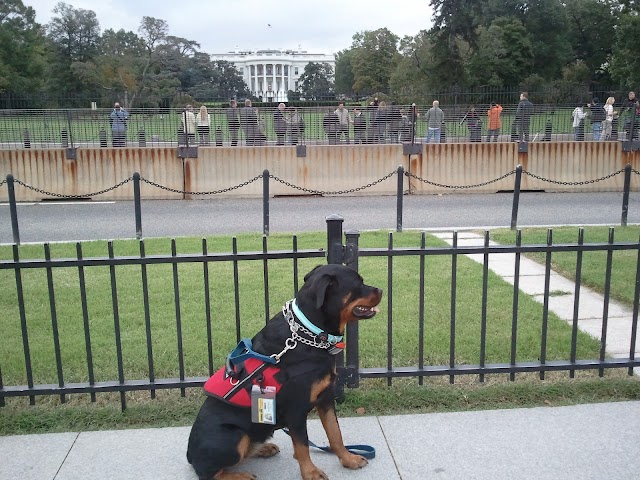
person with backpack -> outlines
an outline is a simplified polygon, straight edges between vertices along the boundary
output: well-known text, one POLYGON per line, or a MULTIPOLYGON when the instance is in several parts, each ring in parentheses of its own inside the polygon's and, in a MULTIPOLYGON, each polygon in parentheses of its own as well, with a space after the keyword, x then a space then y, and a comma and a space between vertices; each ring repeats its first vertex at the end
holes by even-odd
POLYGON ((602 104, 599 103, 599 99, 596 97, 594 97, 591 104, 586 105, 590 107, 591 115, 591 121, 593 136, 593 141, 601 141, 602 124, 606 119, 606 112, 602 104))

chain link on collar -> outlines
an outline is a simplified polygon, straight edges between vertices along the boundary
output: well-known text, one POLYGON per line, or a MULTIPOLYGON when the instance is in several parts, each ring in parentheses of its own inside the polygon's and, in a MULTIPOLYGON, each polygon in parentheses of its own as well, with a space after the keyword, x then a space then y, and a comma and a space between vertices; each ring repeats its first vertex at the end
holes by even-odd
POLYGON ((291 301, 287 301, 283 307, 282 311, 285 318, 289 325, 292 335, 293 340, 312 347, 328 350, 332 349, 336 346, 328 342, 319 340, 317 336, 295 320, 295 316, 291 308, 291 301), (306 338, 300 335, 298 331, 304 334, 312 338, 306 338))

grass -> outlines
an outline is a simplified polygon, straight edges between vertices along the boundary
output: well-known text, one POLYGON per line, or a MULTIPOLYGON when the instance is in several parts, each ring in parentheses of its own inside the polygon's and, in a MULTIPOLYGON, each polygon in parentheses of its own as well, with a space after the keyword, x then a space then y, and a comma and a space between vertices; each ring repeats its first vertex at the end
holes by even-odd
MULTIPOLYGON (((638 258, 638 250, 622 250, 613 252, 612 257, 611 286, 611 297, 629 307, 633 307, 636 281, 636 266, 638 258)), ((582 284, 600 293, 604 293, 607 255, 606 251, 584 252, 582 261, 581 280, 582 284)), ((575 280, 576 276, 576 252, 560 252, 552 254, 551 267, 563 276, 575 280)), ((578 228, 574 227, 553 228, 553 244, 578 244, 578 228)), ((614 242, 637 243, 640 237, 640 226, 615 227, 614 242)), ((608 243, 609 227, 587 227, 584 232, 584 243, 608 243)), ((526 228, 522 232, 522 244, 547 244, 547 229, 526 228)), ((515 244, 515 233, 507 229, 492 231, 490 235, 492 239, 501 244, 515 244)), ((529 253, 525 255, 538 263, 544 264, 546 253, 529 253)))
MULTIPOLYGON (((464 408, 500 408, 506 405, 524 406, 568 402, 619 400, 640 397, 640 383, 615 370, 601 379, 589 372, 578 372, 577 377, 592 387, 593 393, 579 382, 566 381, 568 374, 549 375, 545 382, 536 381, 532 375, 518 375, 518 383, 507 383, 501 375, 479 388, 476 376, 456 379, 459 385, 451 388, 442 377, 426 379, 427 388, 417 386, 417 379, 397 379, 390 389, 384 381, 363 381, 361 388, 349 391, 340 414, 355 414, 355 408, 364 407, 368 413, 384 414, 464 408)), ((128 410, 120 414, 115 394, 98 394, 98 405, 90 405, 85 395, 74 395, 67 405, 59 405, 58 397, 39 398, 37 407, 26 408, 27 399, 10 399, 0 411, 0 434, 12 433, 189 424, 203 397, 196 388, 180 399, 178 392, 158 392, 158 399, 150 401, 148 392, 128 392, 128 410)), ((360 258, 360 271, 367 282, 385 289, 381 312, 373 319, 360 324, 360 366, 379 367, 386 365, 388 319, 392 320, 392 347, 394 367, 416 365, 418 356, 418 323, 419 273, 417 257, 394 257, 391 284, 387 282, 389 271, 386 257, 360 258), (388 296, 393 289, 393 307, 389 309, 388 296)), ((65 382, 88 381, 77 268, 57 268, 52 271, 65 382)), ((431 365, 448 365, 451 298, 451 257, 430 255, 426 260, 425 293, 425 363, 431 365)), ((176 316, 171 265, 149 265, 148 270, 151 323, 156 378, 178 376, 176 316)), ((148 372, 140 266, 115 267, 126 379, 147 378, 148 372)), ((26 269, 21 271, 35 383, 57 383, 46 271, 26 269)), ((178 264, 179 288, 186 376, 208 376, 202 264, 178 264)), ((109 268, 85 267, 94 369, 97 381, 117 379, 109 268)), ((479 363, 482 267, 464 256, 458 257, 456 313, 456 364, 479 363)), ((0 270, 0 309, 5 320, 0 323, 0 364, 4 385, 26 384, 14 271, 0 270)), ((233 264, 209 262, 213 318, 214 366, 219 367, 236 342, 236 306, 233 289, 233 264)), ((490 273, 486 363, 509 362, 513 287, 490 273)), ((238 263, 241 336, 252 336, 265 323, 263 261, 243 261, 238 263)), ((517 361, 535 361, 539 356, 542 306, 526 295, 519 294, 517 361)), ((274 315, 293 294, 292 260, 270 260, 269 265, 269 316, 274 315)), ((554 315, 550 315, 547 349, 547 360, 570 358, 571 327, 554 315)), ((598 358, 599 343, 588 335, 578 333, 578 359, 598 358)), ((298 235, 298 248, 319 250, 327 243, 323 232, 298 235)), ((388 233, 368 232, 361 235, 360 248, 387 248, 388 233)), ((238 251, 262 251, 262 238, 257 235, 238 235, 238 251)), ((416 247, 421 243, 417 232, 394 233, 394 247, 416 247)), ((168 239, 145 240, 146 255, 169 253, 171 245, 168 239)), ((140 245, 134 241, 114 242, 116 256, 136 256, 140 245)), ((177 238, 178 253, 201 252, 201 239, 177 238)), ((231 240, 227 237, 209 237, 208 252, 231 251, 231 240)), ((75 245, 51 244, 52 258, 75 258, 75 245)), ((106 242, 83 243, 84 258, 106 255, 106 242)), ((269 237, 269 250, 291 250, 291 238, 282 234, 269 237)), ((42 246, 20 246, 20 258, 42 258, 42 246)), ((299 261, 301 277, 321 260, 308 259, 299 261)), ((13 257, 10 248, 0 246, 0 260, 13 257)), ((445 245, 439 240, 427 236, 428 247, 445 245)), ((623 281, 611 286, 619 296, 623 281)), ((619 269, 631 268, 624 260, 619 269)))
MULTIPOLYGON (((69 131, 74 142, 88 142, 98 145, 100 141, 100 131, 106 131, 110 145, 111 131, 109 120, 110 109, 89 112, 84 110, 69 119, 64 110, 45 111, 40 114, 28 111, 17 115, 0 119, 0 142, 21 142, 24 129, 29 130, 32 142, 59 143, 62 130, 69 131)), ((169 114, 148 113, 131 115, 128 123, 127 140, 133 144, 137 144, 139 131, 144 130, 147 142, 151 142, 153 136, 157 136, 160 142, 176 142, 178 128, 181 124, 180 110, 172 110, 169 114)), ((553 115, 543 114, 536 114, 531 117, 530 131, 532 135, 543 131, 547 120, 551 120, 554 133, 572 133, 571 108, 558 108, 553 115)), ((299 112, 305 122, 305 139, 310 140, 318 139, 326 141, 326 135, 322 126, 322 119, 329 109, 325 107, 317 108, 300 108, 299 112)), ((212 109, 210 141, 215 144, 215 131, 218 126, 222 129, 224 142, 230 140, 226 116, 223 110, 212 109)), ((469 137, 466 121, 460 125, 460 119, 450 119, 445 122, 447 135, 453 137, 469 137)), ((273 128, 273 119, 271 110, 262 110, 260 114, 268 140, 276 140, 273 128)), ((506 111, 502 115, 502 134, 508 134, 515 115, 506 111)), ((416 138, 426 138, 427 124, 419 118, 416 127, 416 138)), ((483 125, 483 135, 486 134, 486 112, 480 112, 483 125)), ((590 130, 589 123, 584 129, 590 130)), ((353 128, 350 135, 353 139, 353 128)))

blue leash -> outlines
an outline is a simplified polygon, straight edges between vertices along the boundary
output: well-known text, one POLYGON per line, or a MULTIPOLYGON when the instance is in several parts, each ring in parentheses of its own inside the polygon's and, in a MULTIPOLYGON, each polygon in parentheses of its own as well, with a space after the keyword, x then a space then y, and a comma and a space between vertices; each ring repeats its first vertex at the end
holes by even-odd
MULTIPOLYGON (((367 459, 375 459, 375 448, 371 446, 367 445, 355 444, 357 445, 346 445, 345 447, 350 453, 361 456, 367 459)), ((309 440, 309 446, 317 449, 327 453, 335 453, 327 446, 319 446, 309 440)), ((291 436, 287 428, 283 428, 282 431, 288 435, 291 436)))

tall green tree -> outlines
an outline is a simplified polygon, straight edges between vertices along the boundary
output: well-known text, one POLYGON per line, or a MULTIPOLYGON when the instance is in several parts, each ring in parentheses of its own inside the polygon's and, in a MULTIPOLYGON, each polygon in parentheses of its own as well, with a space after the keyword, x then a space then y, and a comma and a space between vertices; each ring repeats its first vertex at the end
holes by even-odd
POLYGON ((334 71, 332 66, 325 62, 321 63, 315 62, 309 62, 305 67, 303 74, 299 77, 299 89, 302 96, 308 100, 317 100, 325 98, 333 98, 335 94, 333 80, 334 71))
POLYGON ((353 49, 344 49, 335 55, 336 66, 335 67, 335 90, 337 94, 352 95, 354 92, 353 86, 355 82, 352 65, 353 55, 353 49))
POLYGON ((638 53, 638 45, 640 45, 640 16, 635 14, 626 14, 621 16, 616 29, 616 37, 610 64, 610 71, 613 78, 622 86, 626 88, 636 88, 640 83, 640 56, 638 53))
POLYGON ((60 1, 52 11, 55 15, 47 26, 47 36, 50 42, 48 82, 49 90, 53 93, 64 95, 93 92, 95 88, 84 83, 81 78, 74 74, 72 67, 75 62, 83 63, 90 61, 99 53, 100 37, 100 26, 94 11, 82 9, 78 9, 60 1))
POLYGON ((477 49, 471 56, 467 65, 468 84, 474 86, 507 87, 517 85, 521 79, 531 74, 534 61, 534 54, 532 38, 520 21, 514 18, 500 17, 494 20, 489 27, 478 27, 477 49))
POLYGON ((366 31, 355 34, 353 38, 351 63, 354 81, 353 90, 362 93, 389 92, 391 77, 396 68, 399 59, 398 48, 399 38, 385 27, 374 31, 366 31))
POLYGON ((44 42, 40 32, 40 26, 35 21, 35 10, 31 7, 26 7, 21 0, 5 0, 0 3, 0 92, 9 91, 16 93, 33 92, 41 86, 44 67, 44 42))

